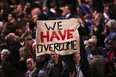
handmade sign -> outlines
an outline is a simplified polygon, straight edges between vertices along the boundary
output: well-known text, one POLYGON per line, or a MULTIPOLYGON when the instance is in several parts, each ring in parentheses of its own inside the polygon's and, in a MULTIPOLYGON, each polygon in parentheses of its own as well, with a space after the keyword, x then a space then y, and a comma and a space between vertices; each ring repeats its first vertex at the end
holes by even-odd
POLYGON ((38 19, 37 24, 36 39, 36 45, 37 43, 36 50, 36 55, 37 57, 40 53, 51 54, 56 53, 62 55, 66 55, 71 54, 75 52, 79 52, 80 49, 79 44, 79 36, 77 28, 78 28, 80 24, 79 25, 78 19, 72 18, 73 19, 59 20, 51 20, 39 21, 38 19))

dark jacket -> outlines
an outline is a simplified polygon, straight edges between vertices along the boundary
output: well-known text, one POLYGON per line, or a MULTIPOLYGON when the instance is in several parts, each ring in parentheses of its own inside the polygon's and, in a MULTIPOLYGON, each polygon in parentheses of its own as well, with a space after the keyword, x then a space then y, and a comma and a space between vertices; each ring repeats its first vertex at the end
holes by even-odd
POLYGON ((18 77, 17 74, 18 74, 18 70, 17 70, 16 65, 18 64, 15 62, 15 60, 13 60, 13 58, 10 55, 2 61, 2 60, 0 61, 0 77, 16 77, 16 76, 18 77), (14 62, 13 62, 14 61, 14 62))
MULTIPOLYGON (((85 77, 92 77, 92 69, 89 64, 87 59, 85 50, 82 38, 80 36, 80 51, 81 59, 80 63, 81 65, 82 71, 85 77)), ((73 59, 73 55, 67 55, 63 57, 65 58, 64 61, 64 67, 62 73, 62 77, 69 77, 69 73, 73 72, 72 73, 75 71, 75 65, 72 59, 73 59)))
MULTIPOLYGON (((32 77, 38 77, 39 68, 38 70, 37 67, 33 73, 32 72, 32 77)), ((25 77, 29 77, 29 71, 27 71, 25 75, 25 77)))
POLYGON ((61 77, 61 72, 63 68, 61 60, 59 58, 58 64, 56 64, 51 58, 48 63, 47 67, 50 68, 49 71, 49 77, 61 77))
POLYGON ((47 67, 44 69, 40 70, 39 75, 39 77, 61 77, 61 73, 63 66, 62 68, 62 63, 60 59, 58 62, 58 64, 56 64, 51 58, 48 62, 47 67))

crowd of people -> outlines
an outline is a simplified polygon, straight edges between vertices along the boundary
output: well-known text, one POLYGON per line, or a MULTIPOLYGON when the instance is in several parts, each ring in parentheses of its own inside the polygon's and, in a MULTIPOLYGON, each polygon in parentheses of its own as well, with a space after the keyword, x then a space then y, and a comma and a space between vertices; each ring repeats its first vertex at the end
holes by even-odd
POLYGON ((0 0, 0 77, 116 77, 116 0, 0 0), (65 19, 69 19, 72 18, 78 18, 81 24, 77 30, 79 31, 80 45, 80 53, 74 53, 70 55, 64 55, 64 56, 56 54, 57 53, 45 54, 41 53, 40 55, 36 56, 36 31, 37 23, 36 25, 37 20, 52 20, 65 19))

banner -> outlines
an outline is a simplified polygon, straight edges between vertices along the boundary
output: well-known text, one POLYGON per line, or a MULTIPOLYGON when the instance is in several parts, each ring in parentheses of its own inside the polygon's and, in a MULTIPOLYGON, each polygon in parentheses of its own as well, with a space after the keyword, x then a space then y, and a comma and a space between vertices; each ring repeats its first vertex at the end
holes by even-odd
POLYGON ((73 19, 59 20, 51 20, 39 21, 38 19, 37 24, 36 39, 36 56, 38 56, 38 55, 43 53, 44 54, 51 54, 56 53, 60 55, 66 55, 71 54, 75 52, 79 52, 80 49, 79 44, 79 36, 77 28, 79 27, 79 24, 78 19, 72 18, 73 19))

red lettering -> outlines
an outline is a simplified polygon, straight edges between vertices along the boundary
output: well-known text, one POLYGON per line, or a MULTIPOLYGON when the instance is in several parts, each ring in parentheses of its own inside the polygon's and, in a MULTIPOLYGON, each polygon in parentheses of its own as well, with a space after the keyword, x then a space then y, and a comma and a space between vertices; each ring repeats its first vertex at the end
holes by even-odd
POLYGON ((73 38, 73 34, 72 34, 74 31, 74 29, 71 29, 67 30, 67 39, 73 38))
POLYGON ((54 31, 53 31, 51 36, 50 41, 53 41, 54 38, 58 39, 56 40, 60 40, 60 39, 56 32, 54 31))
POLYGON ((60 31, 62 30, 56 31, 58 32, 54 31, 51 33, 49 33, 49 31, 39 33, 42 35, 40 35, 41 41, 41 42, 45 42, 46 39, 47 42, 51 41, 51 42, 55 39, 59 41, 60 40, 65 40, 73 38, 73 35, 74 29, 67 29, 69 30, 60 31))
POLYGON ((66 30, 64 30, 64 33, 60 31, 58 31, 59 34, 62 40, 64 40, 66 36, 66 30))
POLYGON ((48 43, 49 39, 49 31, 46 31, 46 35, 45 33, 44 35, 45 32, 41 32, 40 35, 41 33, 40 37, 41 35, 41 42, 44 42, 44 39, 46 39, 48 43))

